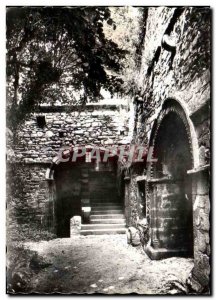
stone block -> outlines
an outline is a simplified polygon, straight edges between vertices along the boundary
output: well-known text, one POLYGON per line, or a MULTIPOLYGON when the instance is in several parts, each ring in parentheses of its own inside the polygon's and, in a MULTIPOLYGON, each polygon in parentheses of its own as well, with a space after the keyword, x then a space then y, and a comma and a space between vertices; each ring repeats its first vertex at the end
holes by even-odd
POLYGON ((81 216, 75 216, 71 218, 70 221, 70 236, 77 235, 81 234, 80 233, 81 227, 81 216))
POLYGON ((74 134, 80 135, 83 135, 84 134, 84 130, 76 130, 75 129, 74 134))
POLYGON ((210 269, 209 258, 207 255, 201 253, 195 257, 195 266, 193 270, 193 274, 198 280, 203 287, 204 287, 208 286, 209 282, 210 269))
POLYGON ((196 292, 196 293, 200 293, 202 292, 204 287, 201 284, 197 279, 198 278, 193 278, 196 277, 192 274, 194 273, 190 274, 188 279, 187 280, 187 284, 190 288, 192 290, 196 292))
POLYGON ((205 253, 206 251, 206 241, 205 234, 204 234, 199 231, 198 231, 197 235, 197 239, 195 241, 196 245, 197 243, 197 248, 200 252, 205 253))
POLYGON ((92 127, 97 127, 101 125, 99 122, 92 122, 92 127))
POLYGON ((197 185, 197 194, 200 195, 205 195, 209 194, 209 187, 210 189, 209 181, 209 177, 208 172, 201 172, 198 174, 197 185))
POLYGON ((40 137, 42 137, 44 133, 40 131, 38 133, 37 131, 37 136, 40 137))
POLYGON ((67 118, 66 117, 65 122, 69 124, 73 123, 73 122, 72 118, 67 118))
POLYGON ((204 210, 200 210, 200 216, 199 214, 200 220, 199 229, 200 227, 200 229, 205 231, 209 231, 210 227, 210 224, 209 215, 204 212, 204 210))
POLYGON ((198 195, 196 196, 197 206, 201 208, 205 208, 209 201, 209 197, 208 196, 204 196, 198 195))
POLYGON ((33 162, 34 162, 34 159, 30 158, 24 158, 24 162, 28 163, 33 162))
POLYGON ((53 136, 54 135, 53 131, 49 131, 51 130, 45 132, 47 133, 45 134, 47 138, 48 136, 49 138, 53 136))
POLYGON ((85 123, 81 126, 85 128, 90 128, 91 127, 91 123, 85 123))
POLYGON ((104 142, 105 145, 110 145, 114 144, 114 140, 113 139, 109 139, 105 141, 104 142))
POLYGON ((52 124, 57 125, 63 125, 64 123, 64 121, 57 120, 52 122, 54 123, 52 124))

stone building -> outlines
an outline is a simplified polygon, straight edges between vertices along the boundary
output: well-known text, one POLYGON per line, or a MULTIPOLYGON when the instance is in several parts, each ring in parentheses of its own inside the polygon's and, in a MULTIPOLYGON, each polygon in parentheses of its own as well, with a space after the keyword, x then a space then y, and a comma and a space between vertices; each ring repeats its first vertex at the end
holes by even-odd
MULTIPOLYGON (((115 178, 117 163, 113 161, 105 163, 98 163, 93 159, 89 159, 87 154, 77 158, 73 163, 71 159, 62 159, 62 150, 71 152, 73 148, 79 146, 79 149, 90 149, 94 147, 102 153, 102 148, 114 145, 128 144, 132 132, 129 128, 128 117, 130 113, 128 105, 122 104, 120 99, 108 104, 109 99, 97 104, 88 104, 83 112, 77 107, 43 105, 24 122, 17 134, 16 146, 12 150, 8 151, 7 164, 8 177, 11 199, 8 203, 8 211, 16 215, 8 218, 12 220, 8 225, 8 229, 12 231, 17 224, 29 224, 30 227, 40 231, 47 230, 61 237, 70 237, 70 219, 74 216, 82 214, 91 207, 89 198, 93 198, 98 205, 105 197, 110 198, 110 193, 117 203, 111 210, 122 209, 123 204, 119 204, 117 193, 116 178, 115 178)), ((96 229, 110 229, 120 232, 125 232, 124 220, 120 220, 119 226, 110 225, 99 226, 95 220, 96 229)), ((91 231, 92 227, 86 225, 86 229, 91 231)), ((118 221, 119 211, 116 211, 118 221)), ((123 214, 119 217, 123 219, 123 214)))
POLYGON ((127 166, 131 175, 130 181, 126 180, 125 189, 125 199, 128 221, 132 225, 136 226, 142 218, 147 218, 149 229, 149 240, 144 249, 153 260, 173 256, 189 256, 194 257, 195 264, 191 278, 191 283, 194 289, 200 291, 209 284, 210 265, 210 244, 209 240, 210 220, 209 178, 210 166, 210 61, 210 10, 206 8, 172 8, 158 7, 148 9, 146 22, 144 25, 145 33, 137 85, 137 94, 134 101, 135 105, 135 122, 133 143, 153 150, 152 158, 143 163, 143 169, 134 164, 127 166))
POLYGON ((43 106, 27 120, 18 134, 18 140, 12 156, 8 156, 8 172, 13 200, 9 199, 8 206, 13 215, 8 226, 9 230, 16 226, 15 222, 29 224, 43 230, 54 232, 59 236, 70 236, 70 218, 76 215, 82 215, 83 230, 92 234, 92 227, 104 233, 124 232, 125 224, 124 213, 127 226, 137 227, 143 220, 147 220, 148 228, 148 238, 144 243, 145 252, 153 259, 159 259, 175 256, 194 257, 194 268, 188 281, 194 290, 201 292, 208 289, 210 280, 210 176, 210 38, 210 10, 206 8, 183 8, 151 7, 146 9, 143 27, 143 42, 141 46, 141 58, 138 62, 137 84, 134 88, 135 94, 129 104, 90 104, 80 113, 77 108, 43 106), (104 147, 111 145, 130 145, 142 146, 153 150, 151 158, 140 163, 130 162, 123 163, 114 159, 103 164, 89 159, 87 155, 75 165, 70 162, 59 162, 58 157, 59 148, 67 146, 98 146, 101 152, 104 147), (104 207, 110 214, 110 218, 102 223, 98 216, 91 218, 91 212, 95 211, 102 216, 104 207))

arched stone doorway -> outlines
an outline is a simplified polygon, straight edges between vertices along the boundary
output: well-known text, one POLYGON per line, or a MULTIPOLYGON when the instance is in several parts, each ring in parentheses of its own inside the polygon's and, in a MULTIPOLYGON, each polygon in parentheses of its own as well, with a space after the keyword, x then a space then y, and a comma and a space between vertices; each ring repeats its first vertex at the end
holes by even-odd
POLYGON ((49 181, 50 193, 49 193, 53 219, 52 225, 54 230, 58 237, 70 237, 70 221, 73 216, 80 216, 82 221, 81 228, 81 234, 99 234, 108 233, 121 233, 125 232, 125 224, 123 212, 123 205, 119 195, 116 182, 117 172, 117 156, 111 157, 105 162, 103 161, 104 149, 98 148, 101 158, 97 160, 91 156, 91 151, 86 151, 86 154, 80 157, 75 161, 72 160, 74 149, 65 150, 68 158, 57 157, 53 159, 53 163, 47 171, 46 177, 49 181))
POLYGON ((81 216, 81 195, 80 197, 81 183, 80 181, 81 177, 81 170, 80 166, 74 165, 69 162, 67 163, 62 163, 57 166, 56 167, 54 176, 56 188, 55 216, 56 222, 56 232, 58 237, 70 237, 70 219, 74 216, 81 216))
POLYGON ((173 256, 193 256, 193 224, 192 201, 192 184, 190 176, 188 176, 187 171, 193 168, 193 156, 191 143, 190 130, 186 116, 182 108, 179 104, 168 101, 161 110, 149 145, 153 147, 153 157, 156 161, 152 161, 148 164, 147 173, 147 202, 149 214, 150 228, 150 241, 146 248, 146 251, 152 259, 158 259, 173 256))

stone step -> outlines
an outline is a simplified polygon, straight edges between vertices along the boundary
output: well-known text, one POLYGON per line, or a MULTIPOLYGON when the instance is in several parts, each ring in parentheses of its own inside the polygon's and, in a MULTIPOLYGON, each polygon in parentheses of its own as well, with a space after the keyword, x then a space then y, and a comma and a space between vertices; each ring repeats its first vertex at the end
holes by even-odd
POLYGON ((81 226, 81 230, 90 230, 107 229, 121 229, 125 227, 125 224, 119 223, 121 224, 117 224, 116 223, 112 224, 84 224, 81 226))
POLYGON ((118 202, 101 202, 103 201, 99 202, 95 202, 91 200, 91 203, 93 207, 100 206, 106 207, 105 206, 107 207, 108 206, 121 206, 122 208, 122 204, 118 202))
POLYGON ((113 181, 113 180, 101 182, 102 181, 97 182, 99 181, 95 182, 92 182, 91 178, 90 177, 91 182, 91 186, 94 188, 105 189, 107 187, 111 187, 116 188, 117 184, 116 186, 116 181, 113 181))
MULTIPOLYGON (((92 186, 105 186, 107 184, 113 184, 111 185, 116 186, 116 182, 114 178, 111 178, 107 179, 107 178, 102 181, 101 179, 102 179, 100 176, 100 181, 98 182, 97 180, 95 181, 92 180, 90 176, 89 179, 91 180, 92 186)), ((98 177, 97 179, 99 179, 98 177)))
POLYGON ((113 198, 114 197, 117 198, 118 196, 116 192, 113 192, 113 189, 106 189, 98 191, 99 190, 93 191, 90 186, 89 187, 89 191, 92 197, 99 196, 102 198, 104 198, 104 196, 110 197, 111 194, 113 198))
POLYGON ((126 228, 122 227, 123 228, 115 229, 103 229, 91 230, 93 229, 87 230, 81 230, 81 234, 84 235, 95 235, 112 234, 125 234, 126 232, 126 228))
POLYGON ((81 173, 81 177, 87 179, 89 177, 88 173, 81 173))
POLYGON ((96 203, 102 202, 100 203, 107 202, 111 202, 115 203, 119 202, 119 197, 115 196, 116 197, 112 196, 113 197, 109 196, 114 194, 105 195, 104 194, 102 195, 94 195, 90 193, 90 198, 92 202, 98 202, 96 203))
POLYGON ((91 205, 92 211, 98 211, 103 210, 101 211, 106 210, 123 210, 122 206, 114 205, 106 205, 102 206, 104 205, 99 206, 91 205))
MULTIPOLYGON (((102 200, 104 197, 104 196, 108 196, 112 198, 118 198, 118 194, 111 189, 109 190, 106 189, 101 191, 91 190, 93 189, 89 188, 89 190, 90 194, 94 197, 95 196, 101 196, 102 200)), ((90 185, 88 186, 90 187, 90 185)))
POLYGON ((116 210, 106 209, 108 210, 104 209, 103 210, 99 210, 95 211, 96 210, 91 211, 91 215, 94 216, 94 215, 109 214, 123 214, 123 210, 121 209, 116 210))
MULTIPOLYGON (((103 199, 105 195, 106 196, 117 198, 118 196, 116 192, 112 192, 114 191, 112 189, 108 190, 109 189, 102 190, 98 191, 100 190, 94 190, 94 191, 89 188, 89 190, 90 194, 94 197, 97 196, 95 197, 101 196, 102 200, 103 199)), ((90 188, 90 185, 89 186, 90 188)))
POLYGON ((108 186, 112 186, 112 187, 116 188, 117 184, 116 186, 116 181, 110 180, 112 181, 107 181, 101 182, 101 180, 96 182, 92 182, 91 178, 90 177, 91 182, 91 186, 94 188, 99 188, 104 189, 108 186))
POLYGON ((95 192, 93 191, 105 191, 109 190, 114 192, 117 193, 117 191, 116 186, 110 185, 106 185, 106 184, 102 187, 103 186, 98 187, 96 186, 92 186, 90 183, 91 191, 95 192))
MULTIPOLYGON (((91 201, 92 205, 96 204, 97 206, 99 203, 99 207, 101 204, 102 206, 106 203, 110 203, 110 196, 109 198, 107 197, 108 198, 103 198, 103 200, 100 199, 102 199, 101 195, 100 197, 92 199, 94 198, 90 197, 89 196, 90 200, 90 203, 91 201)), ((118 199, 112 199, 113 203, 114 201, 117 206, 118 204, 118 199)))
POLYGON ((95 219, 91 220, 91 224, 124 224, 125 226, 126 222, 125 218, 119 219, 121 218, 111 218, 109 219, 95 219))
POLYGON ((94 171, 94 169, 89 172, 93 174, 90 175, 95 175, 95 177, 99 177, 102 173, 103 174, 105 178, 110 178, 115 176, 115 175, 114 171, 110 170, 101 170, 100 173, 98 171, 94 171))
POLYGON ((125 219, 124 214, 122 213, 120 214, 105 214, 91 215, 90 218, 91 222, 92 222, 97 219, 125 219))

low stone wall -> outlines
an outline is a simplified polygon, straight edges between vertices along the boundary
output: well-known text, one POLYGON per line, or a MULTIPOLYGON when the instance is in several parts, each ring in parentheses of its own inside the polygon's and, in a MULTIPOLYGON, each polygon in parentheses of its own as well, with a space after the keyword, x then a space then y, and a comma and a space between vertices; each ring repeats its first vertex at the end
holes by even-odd
POLYGON ((39 108, 37 112, 31 115, 17 131, 16 140, 14 144, 9 140, 7 160, 8 162, 7 172, 8 198, 8 210, 9 214, 8 223, 8 232, 16 232, 16 226, 22 223, 29 227, 34 227, 40 230, 56 231, 53 216, 53 203, 55 195, 55 184, 46 180, 46 170, 50 166, 53 159, 58 153, 61 147, 76 145, 84 146, 88 145, 101 146, 117 145, 122 142, 125 143, 125 139, 128 134, 128 122, 129 112, 127 106, 119 105, 97 105, 87 105, 85 109, 81 111, 79 107, 63 106, 57 107, 43 106, 39 108), (38 120, 38 117, 43 119, 41 124, 38 120))
POLYGON ((34 235, 37 230, 39 235, 41 230, 50 230, 52 219, 52 207, 50 207, 49 188, 49 184, 45 179, 45 175, 48 164, 32 164, 12 163, 8 163, 7 167, 7 224, 8 236, 14 239, 19 239, 19 234, 21 235, 26 234, 26 238, 34 235))

